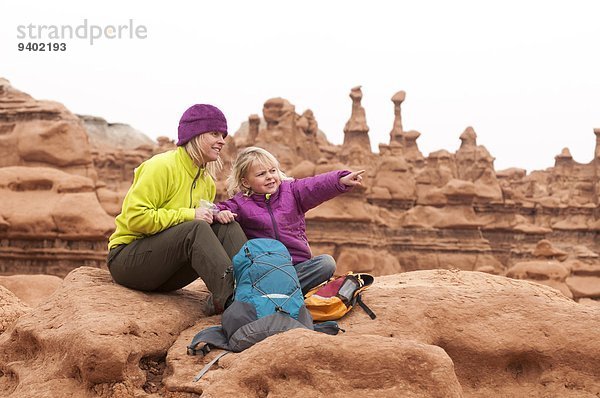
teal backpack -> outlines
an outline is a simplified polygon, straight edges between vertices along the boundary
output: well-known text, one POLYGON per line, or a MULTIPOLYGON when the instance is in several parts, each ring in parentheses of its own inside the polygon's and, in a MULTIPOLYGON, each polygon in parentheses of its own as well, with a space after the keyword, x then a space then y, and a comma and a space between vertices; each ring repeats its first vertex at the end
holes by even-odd
POLYGON ((261 238, 249 240, 233 258, 233 270, 235 282, 234 301, 222 314, 221 325, 210 327, 199 332, 188 346, 188 354, 193 355, 200 353, 206 355, 212 347, 227 350, 209 363, 196 377, 195 381, 200 379, 218 359, 230 351, 240 352, 272 335, 296 328, 301 328, 335 334, 340 330, 336 322, 326 322, 315 326, 310 313, 306 308, 299 281, 289 252, 281 242, 272 239, 261 238))

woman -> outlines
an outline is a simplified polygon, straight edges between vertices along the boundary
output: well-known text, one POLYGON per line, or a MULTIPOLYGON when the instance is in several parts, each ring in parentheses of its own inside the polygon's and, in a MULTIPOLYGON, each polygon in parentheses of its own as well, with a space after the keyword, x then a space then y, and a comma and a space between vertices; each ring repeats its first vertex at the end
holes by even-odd
POLYGON ((215 310, 218 314, 223 311, 227 300, 233 293, 233 278, 231 272, 231 259, 247 240, 238 223, 224 224, 214 222, 212 209, 199 206, 201 200, 213 202, 216 192, 214 176, 223 167, 219 155, 228 133, 226 118, 219 109, 211 105, 197 104, 186 110, 179 123, 177 149, 159 154, 144 162, 135 170, 133 183, 124 199, 122 211, 115 219, 116 229, 109 241, 108 267, 113 278, 117 283, 133 289, 147 291, 174 291, 201 277, 212 294, 215 310))

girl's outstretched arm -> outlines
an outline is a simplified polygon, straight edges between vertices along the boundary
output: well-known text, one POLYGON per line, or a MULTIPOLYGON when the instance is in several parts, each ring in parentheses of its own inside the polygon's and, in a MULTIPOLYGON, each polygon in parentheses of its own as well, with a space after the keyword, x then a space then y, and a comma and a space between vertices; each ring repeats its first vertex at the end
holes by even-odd
POLYGON ((342 193, 346 192, 353 186, 357 185, 356 180, 359 176, 362 180, 362 171, 353 173, 347 170, 339 170, 321 174, 313 177, 309 177, 293 181, 291 187, 298 204, 302 211, 306 212, 322 203, 335 197, 342 193), (342 178, 352 175, 347 181, 350 185, 342 182, 342 178))

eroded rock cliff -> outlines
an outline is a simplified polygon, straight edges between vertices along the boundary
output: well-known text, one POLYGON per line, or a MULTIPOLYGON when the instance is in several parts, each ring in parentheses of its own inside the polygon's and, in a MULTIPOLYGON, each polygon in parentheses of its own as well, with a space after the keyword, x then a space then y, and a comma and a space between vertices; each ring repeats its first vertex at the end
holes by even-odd
MULTIPOLYGON (((342 145, 330 144, 321 130, 311 109, 298 114, 293 104, 282 98, 267 99, 261 116, 253 114, 237 133, 229 136, 222 155, 228 172, 231 161, 239 149, 252 145, 262 146, 275 154, 287 174, 300 178, 339 168, 366 169, 364 186, 318 207, 307 214, 308 233, 314 254, 329 253, 338 260, 338 271, 368 271, 378 275, 433 268, 456 268, 505 275, 510 268, 524 262, 538 260, 534 253, 537 243, 546 239, 559 250, 569 253, 578 250, 596 255, 600 254, 600 129, 593 129, 596 139, 595 158, 588 164, 577 163, 566 149, 556 156, 554 167, 529 173, 521 169, 495 171, 493 155, 478 142, 475 128, 467 127, 459 136, 461 144, 456 153, 441 149, 424 156, 418 146, 419 131, 403 129, 401 106, 408 96, 402 90, 392 96, 393 120, 389 143, 379 144, 379 154, 371 151, 366 109, 361 104, 363 93, 359 86, 351 90, 350 116, 344 128, 345 139, 342 145)), ((89 117, 78 118, 59 104, 35 99, 13 88, 4 78, 0 83, 0 151, 6 155, 2 157, 0 191, 7 204, 0 211, 1 273, 47 273, 63 276, 77 265, 102 266, 112 217, 119 213, 122 200, 131 182, 134 167, 154 154, 174 147, 173 141, 163 137, 150 145, 133 129, 89 117), (128 139, 111 140, 116 131, 127 133, 128 139)), ((582 260, 583 266, 568 266, 569 275, 557 285, 568 297, 597 298, 594 279, 579 281, 583 267, 600 267, 598 257, 589 256, 582 260)), ((223 175, 218 181, 219 199, 226 198, 223 175)))

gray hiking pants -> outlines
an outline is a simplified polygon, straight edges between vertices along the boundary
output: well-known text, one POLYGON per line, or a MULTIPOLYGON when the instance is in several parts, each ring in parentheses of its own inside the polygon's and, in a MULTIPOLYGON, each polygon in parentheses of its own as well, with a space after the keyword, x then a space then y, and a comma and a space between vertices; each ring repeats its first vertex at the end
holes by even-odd
POLYGON ((305 294, 314 287, 326 281, 332 277, 336 269, 336 263, 332 256, 328 255, 318 255, 306 261, 294 265, 298 276, 303 294, 305 294))
POLYGON ((204 221, 194 220, 177 225, 157 234, 136 240, 126 245, 120 245, 110 250, 108 257, 109 270, 115 282, 132 289, 147 291, 172 291, 183 287, 200 277, 213 295, 214 306, 222 309, 225 302, 233 292, 233 274, 230 268, 232 264, 231 259, 247 240, 238 223, 221 224, 216 222, 210 225, 204 221))

